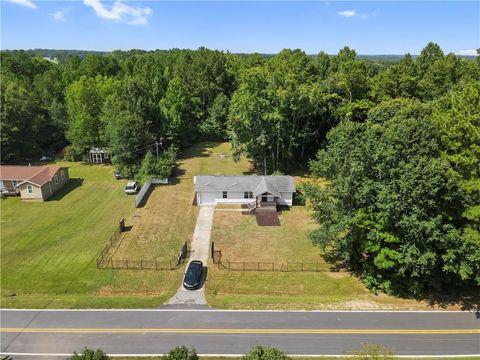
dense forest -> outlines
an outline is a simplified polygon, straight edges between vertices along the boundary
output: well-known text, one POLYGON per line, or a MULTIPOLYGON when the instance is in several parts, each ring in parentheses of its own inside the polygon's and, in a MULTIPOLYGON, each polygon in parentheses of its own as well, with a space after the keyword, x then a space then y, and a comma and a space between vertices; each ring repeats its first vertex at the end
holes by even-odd
POLYGON ((286 49, 273 56, 231 54, 207 49, 158 51, 115 51, 109 54, 65 54, 53 62, 29 52, 1 52, 1 161, 10 162, 57 153, 63 148, 66 159, 84 160, 91 147, 109 147, 114 163, 126 176, 144 178, 153 174, 168 175, 175 164, 176 153, 199 139, 230 140, 235 156, 248 155, 259 173, 286 173, 307 168, 317 180, 305 183, 301 190, 305 199, 312 205, 314 216, 321 226, 310 235, 330 263, 358 273, 371 290, 418 296, 448 288, 480 286, 480 58, 468 59, 444 53, 437 44, 429 43, 418 56, 406 55, 396 62, 361 59, 354 50, 345 47, 334 57, 322 52, 313 58, 300 50, 286 49), (157 141, 162 153, 156 158, 154 150, 157 141))

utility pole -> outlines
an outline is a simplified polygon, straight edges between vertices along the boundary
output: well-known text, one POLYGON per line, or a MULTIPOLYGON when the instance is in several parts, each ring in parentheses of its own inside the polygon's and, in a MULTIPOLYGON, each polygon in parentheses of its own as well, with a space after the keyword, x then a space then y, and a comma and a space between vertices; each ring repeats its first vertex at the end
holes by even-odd
POLYGON ((158 147, 159 145, 158 141, 155 142, 156 148, 156 155, 158 161, 159 153, 158 147))

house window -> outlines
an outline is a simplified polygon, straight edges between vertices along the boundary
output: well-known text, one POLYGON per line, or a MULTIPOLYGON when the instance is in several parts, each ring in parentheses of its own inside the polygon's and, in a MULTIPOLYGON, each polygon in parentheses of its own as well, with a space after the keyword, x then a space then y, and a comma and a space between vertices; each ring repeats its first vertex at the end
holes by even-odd
POLYGON ((104 159, 109 159, 109 154, 108 153, 104 153, 104 159))
POLYGON ((58 175, 56 175, 55 174, 54 179, 55 184, 58 184, 58 175))
POLYGON ((244 192, 244 199, 253 199, 253 192, 244 192))
POLYGON ((27 185, 27 191, 30 195, 31 194, 33 193, 33 189, 32 185, 27 185))
POLYGON ((102 163, 102 158, 101 154, 93 153, 92 156, 92 162, 95 163, 102 163))
POLYGON ((16 188, 18 184, 18 181, 16 180, 12 180, 12 184, 14 188, 16 188))
POLYGON ((228 197, 227 191, 223 191, 222 193, 222 197, 223 199, 227 199, 228 197))
POLYGON ((61 170, 61 177, 63 181, 65 179, 65 175, 64 170, 61 170))

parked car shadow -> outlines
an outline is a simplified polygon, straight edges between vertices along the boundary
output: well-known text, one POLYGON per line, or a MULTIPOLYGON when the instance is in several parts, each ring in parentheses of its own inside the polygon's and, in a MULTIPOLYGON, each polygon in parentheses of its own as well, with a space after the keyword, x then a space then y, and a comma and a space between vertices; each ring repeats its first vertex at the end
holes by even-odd
POLYGON ((206 280, 208 273, 208 268, 207 266, 203 266, 203 270, 202 277, 200 281, 200 283, 198 289, 199 290, 203 288, 206 281, 206 280))
POLYGON ((85 179, 81 178, 70 178, 69 182, 49 198, 45 201, 47 202, 54 201, 58 201, 62 199, 71 192, 82 185, 85 179))

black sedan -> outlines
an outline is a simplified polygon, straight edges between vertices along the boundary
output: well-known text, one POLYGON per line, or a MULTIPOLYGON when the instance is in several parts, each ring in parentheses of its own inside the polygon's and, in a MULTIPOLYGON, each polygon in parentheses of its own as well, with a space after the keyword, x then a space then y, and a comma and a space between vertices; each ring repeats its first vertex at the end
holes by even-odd
POLYGON ((183 285, 186 289, 193 290, 199 288, 201 283, 203 272, 203 263, 200 261, 194 260, 189 263, 186 273, 184 278, 183 285))

